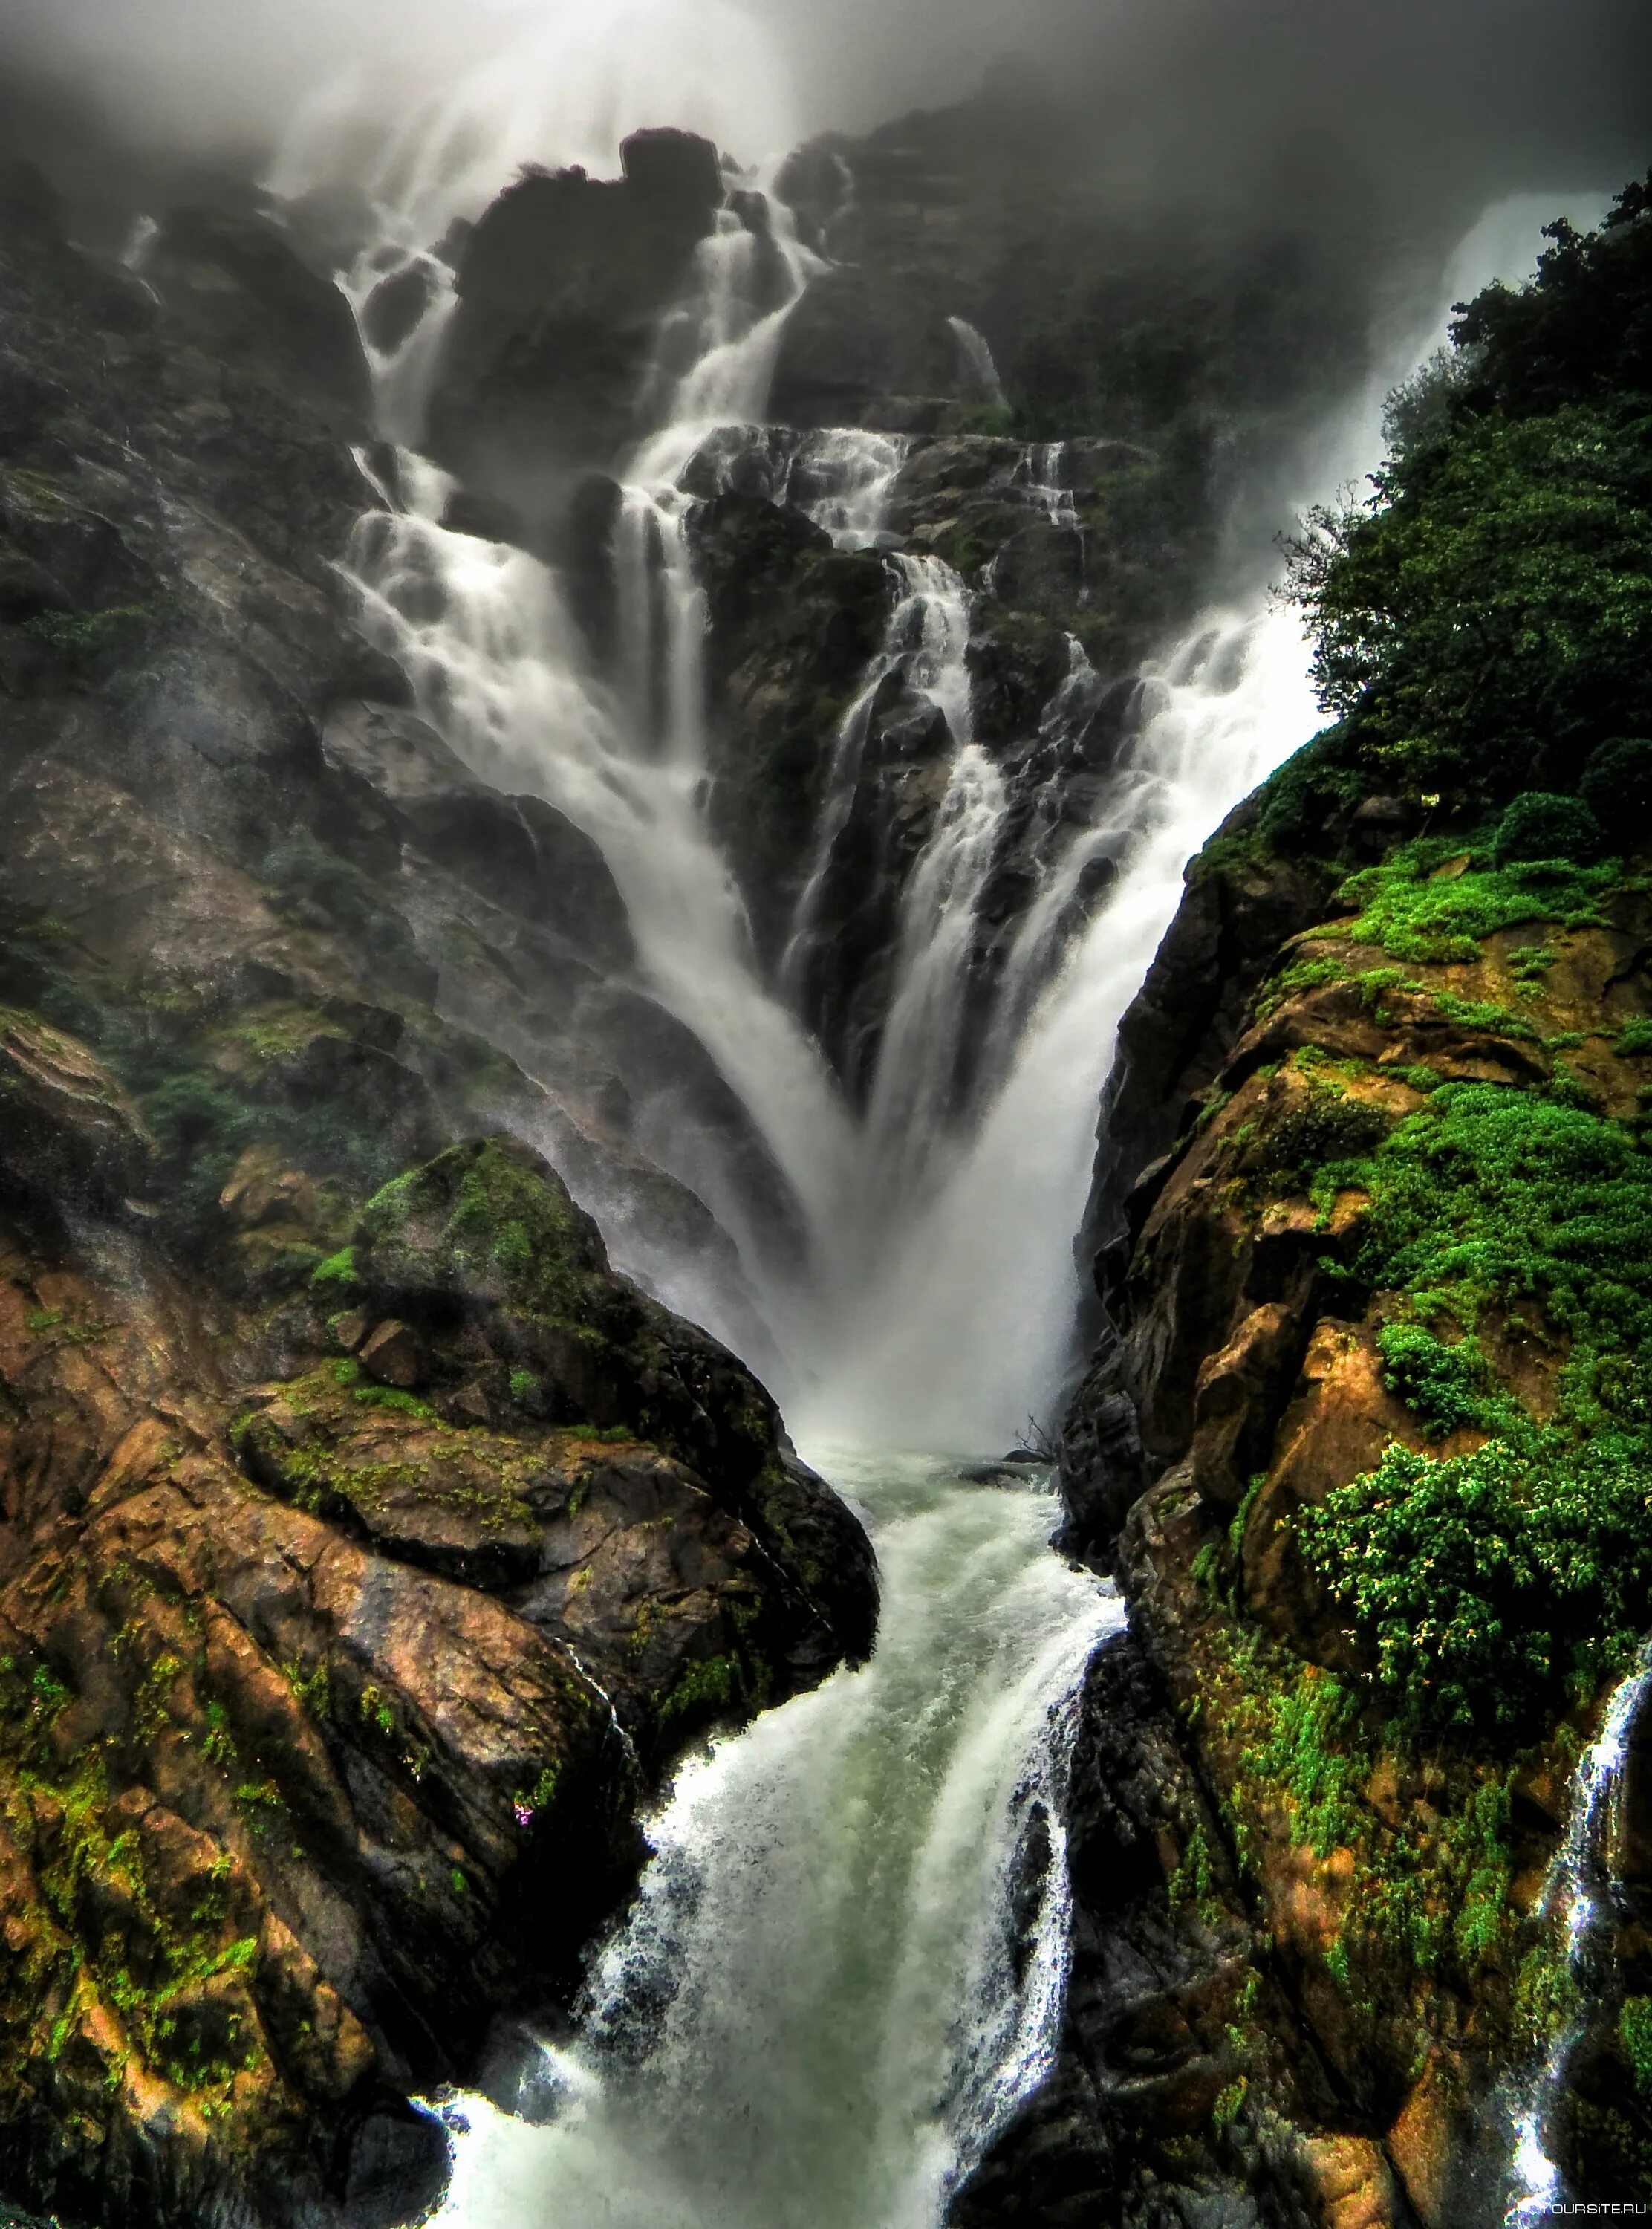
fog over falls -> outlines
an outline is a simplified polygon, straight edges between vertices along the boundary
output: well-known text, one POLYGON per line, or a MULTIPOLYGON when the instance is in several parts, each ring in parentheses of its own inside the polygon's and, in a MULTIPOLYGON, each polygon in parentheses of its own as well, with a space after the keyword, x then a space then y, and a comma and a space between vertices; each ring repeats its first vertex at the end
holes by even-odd
POLYGON ((0 73, 20 82, 10 131, 19 145, 78 171, 88 194, 119 189, 110 146, 125 151, 132 184, 203 164, 255 175, 301 120, 323 138, 342 130, 361 163, 421 112, 469 110, 477 131, 466 152, 474 213, 521 161, 579 162, 611 173, 624 132, 645 121, 684 125, 751 161, 827 129, 865 130, 908 109, 962 100, 989 74, 1002 100, 1021 113, 1018 151, 1124 205, 1186 205, 1322 219, 1376 204, 1414 222, 1448 202, 1457 215, 1525 183, 1608 184, 1638 164, 1652 84, 1652 32, 1635 0, 1406 0, 1403 6, 1352 0, 1031 0, 1008 22, 998 0, 912 0, 896 10, 864 0, 255 0, 232 10, 206 0, 12 0, 0 30, 0 73), (91 103, 99 154, 75 156, 91 103))

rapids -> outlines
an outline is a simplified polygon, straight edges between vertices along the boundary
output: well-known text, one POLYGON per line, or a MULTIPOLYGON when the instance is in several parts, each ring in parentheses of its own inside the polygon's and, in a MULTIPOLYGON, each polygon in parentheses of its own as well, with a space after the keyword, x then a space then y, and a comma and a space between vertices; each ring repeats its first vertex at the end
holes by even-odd
POLYGON ((884 1589, 880 1642, 872 1661, 771 1712, 682 1769, 671 1802, 649 1825, 655 1853, 628 1921, 594 1966, 578 2040, 526 2068, 519 2116, 466 2096, 441 2108, 454 2141, 454 2176, 439 2221, 464 2229, 913 2229, 938 2219, 946 2195, 1047 2066, 1061 2007, 1067 1917, 1060 1821, 1062 1777, 1085 1662, 1124 1614, 1111 1590, 1047 1552, 1055 1508, 1042 1477, 1018 1487, 966 1483, 941 1460, 826 1455, 823 1464, 865 1512, 878 1551, 884 1589))

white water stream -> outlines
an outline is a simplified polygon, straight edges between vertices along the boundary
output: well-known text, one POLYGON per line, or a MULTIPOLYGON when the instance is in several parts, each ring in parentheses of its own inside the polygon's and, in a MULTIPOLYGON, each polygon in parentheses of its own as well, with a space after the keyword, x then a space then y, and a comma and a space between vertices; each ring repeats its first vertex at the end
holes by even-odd
MULTIPOLYGON (((784 299, 763 302, 757 239, 731 208, 701 251, 691 291, 649 387, 656 420, 629 460, 616 552, 623 660, 612 687, 594 678, 554 574, 530 556, 443 529, 446 481, 412 453, 454 288, 437 239, 498 184, 501 155, 447 102, 435 138, 401 132, 375 173, 381 235, 347 280, 358 309, 387 272, 425 271, 426 306, 410 337, 375 363, 387 435, 400 443, 400 504, 364 517, 350 555, 372 628, 409 671, 424 712, 482 776, 546 798, 596 839, 627 905, 647 986, 708 1049, 797 1201, 804 1243, 778 1260, 733 1172, 691 1142, 657 1141, 740 1243, 780 1355, 778 1393, 805 1446, 953 1450, 953 1459, 855 1452, 822 1460, 866 1513, 882 1568, 883 1611, 876 1655, 686 1764, 650 1833, 656 1853, 632 1912, 595 1966, 577 2041, 532 2070, 532 2112, 452 2101, 453 2176, 440 2219, 483 2229, 937 2229, 948 2194, 1047 2065, 1060 2005, 1067 1941, 1061 1787, 1082 1667, 1122 1613, 1099 1586, 1047 1551, 1055 1510, 1046 1494, 961 1481, 955 1451, 999 1449, 1056 1397, 1079 1294, 1070 1243, 1085 1207, 1096 1105, 1117 1026, 1179 900, 1184 864, 1228 810, 1316 726, 1300 629, 1261 594, 1201 617, 1148 675, 1145 709, 1095 825, 1049 851, 987 1016, 979 1089, 960 1111, 954 1089, 976 915, 1004 803, 1003 775, 973 735, 966 663, 971 591, 938 561, 896 553, 887 639, 839 734, 789 963, 763 980, 734 879, 707 821, 701 603, 679 483, 695 454, 806 509, 843 547, 878 547, 904 442, 855 431, 791 436, 759 426, 784 323, 815 264, 771 201, 784 299), (874 691, 894 671, 944 716, 952 753, 944 800, 903 893, 887 1024, 863 1114, 852 1109, 798 1018, 796 963, 855 790, 874 691), (1105 858, 1118 872, 1080 935, 1060 933, 1087 870, 1105 858)), ((1326 496, 1378 459, 1380 395, 1434 344, 1432 331, 1410 337, 1320 441, 1307 492, 1326 496)), ((1444 301, 1528 260, 1534 228, 1494 224, 1451 272, 1444 301)), ((1020 485, 1052 525, 1073 516, 1059 450, 1029 451, 1020 485)), ((1047 723, 1076 717, 1093 682, 1078 650, 1047 723)))
POLYGON ((1053 1508, 1047 1491, 966 1485, 936 1461, 827 1457, 827 1468, 866 1509, 880 1557, 884 1607, 877 1654, 687 1764, 650 1833, 656 1853, 628 1924, 596 1965, 579 2042, 532 2070, 548 2121, 539 2126, 466 2097, 445 2110, 455 2135, 455 2173, 439 2220, 470 2229, 933 2229, 946 2195, 1047 2066, 1063 1996, 1067 1917, 1060 1812, 1078 1679, 1098 1641, 1124 1622, 1117 1599, 1047 1553, 1053 1508))
POLYGON ((1513 2111, 1514 2149, 1505 2221, 1534 2226, 1564 2211, 1571 2200, 1559 2166, 1549 2153, 1551 2118, 1563 2093, 1569 2064, 1589 2025, 1598 1933, 1610 1917, 1612 1882, 1610 1853, 1612 1821, 1635 1721, 1652 1691, 1652 1646, 1648 1647, 1636 1669, 1621 1681, 1608 1700, 1598 1734, 1580 1759, 1574 1778, 1566 1836, 1551 1866, 1540 1915, 1559 1929, 1567 1974, 1577 1996, 1577 2008, 1556 2037, 1545 2060, 1516 2100, 1513 2111))

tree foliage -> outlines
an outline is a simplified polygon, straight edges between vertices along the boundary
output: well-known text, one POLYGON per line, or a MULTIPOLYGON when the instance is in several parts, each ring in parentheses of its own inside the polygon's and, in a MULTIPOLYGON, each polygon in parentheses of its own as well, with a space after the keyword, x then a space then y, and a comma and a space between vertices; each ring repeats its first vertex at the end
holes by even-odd
POLYGON ((1652 734, 1652 180, 1627 188, 1598 234, 1554 225, 1534 282, 1519 290, 1494 286, 1461 311, 1452 350, 1392 399, 1387 423, 1391 451, 1366 502, 1316 511, 1290 551, 1289 592, 1306 612, 1316 635, 1316 675, 1323 706, 1339 723, 1296 761, 1272 800, 1271 834, 1309 833, 1315 819, 1374 790, 1442 797, 1448 810, 1483 811, 1523 789, 1575 793, 1591 753, 1610 737, 1652 734))

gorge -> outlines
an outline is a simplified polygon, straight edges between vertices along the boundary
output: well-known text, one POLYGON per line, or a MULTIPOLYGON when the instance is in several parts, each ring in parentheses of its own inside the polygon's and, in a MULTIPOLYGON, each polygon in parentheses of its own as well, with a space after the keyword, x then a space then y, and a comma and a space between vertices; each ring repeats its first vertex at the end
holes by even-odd
POLYGON ((687 124, 783 112, 741 30, 709 115, 620 106, 585 30, 524 37, 386 121, 352 80, 323 86, 259 168, 64 201, 26 164, 0 177, 0 648, 7 815, 0 837, 0 1371, 8 1501, 0 1587, 0 2191, 71 2223, 914 2229, 1100 2221, 1133 2229, 1446 2229, 1652 2188, 1652 2014, 1642 1636, 1652 1621, 1640 1370, 1648 1019, 1647 188, 1559 194, 1524 173, 1405 230, 1376 216, 1123 211, 1081 177, 1021 81, 745 168, 687 124))

